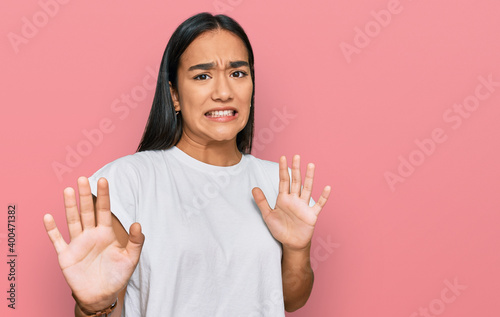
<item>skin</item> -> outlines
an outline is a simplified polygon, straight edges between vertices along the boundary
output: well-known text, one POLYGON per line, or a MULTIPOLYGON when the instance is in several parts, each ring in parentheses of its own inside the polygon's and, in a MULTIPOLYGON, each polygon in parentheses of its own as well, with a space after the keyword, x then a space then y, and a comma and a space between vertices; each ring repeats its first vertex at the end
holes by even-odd
POLYGON ((178 72, 178 86, 175 90, 169 81, 172 97, 176 111, 181 111, 183 120, 183 132, 180 140, 176 146, 189 155, 205 163, 221 166, 230 166, 239 162, 242 154, 237 150, 236 139, 237 133, 243 129, 247 123, 250 110, 253 85, 249 66, 243 66, 236 68, 230 68, 229 61, 248 61, 248 55, 245 46, 239 37, 224 30, 203 33, 190 44, 181 57, 178 72), (229 122, 220 123, 209 120, 204 115, 209 109, 231 107, 236 109, 238 113, 237 118, 229 122), (204 63, 214 63, 214 68, 207 70, 193 70, 189 71, 189 67, 204 63))
MULTIPOLYGON (((230 67, 229 61, 248 61, 246 49, 242 41, 235 35, 224 30, 206 32, 193 41, 183 54, 178 70, 178 88, 170 87, 175 109, 182 112, 183 132, 177 147, 189 155, 205 163, 220 166, 230 166, 238 163, 243 155, 237 150, 236 137, 246 124, 249 114, 253 87, 248 66, 230 67), (209 109, 231 107, 239 113, 233 121, 218 122, 207 119, 205 114, 209 109), (210 69, 189 71, 190 66, 207 63, 214 63, 210 69)), ((64 198, 67 222, 71 240, 68 245, 62 237, 52 216, 48 213, 44 217, 44 224, 49 237, 55 247, 62 272, 75 297, 75 316, 85 316, 80 307, 87 311, 99 311, 109 306, 118 298, 117 307, 110 316, 120 316, 127 284, 138 262, 145 238, 138 223, 132 224, 128 234, 110 210, 109 189, 106 178, 99 179, 97 198, 92 196, 87 177, 79 177, 78 184, 80 207, 76 203, 76 193, 70 186, 64 190, 64 198)), ((279 162, 280 175, 279 192, 274 209, 270 208, 268 201, 260 188, 253 188, 252 194, 271 233, 283 245, 282 272, 285 308, 288 312, 297 310, 305 304, 311 292, 314 278, 310 263, 310 249, 313 232, 319 214, 326 203, 331 190, 329 186, 325 187, 315 205, 309 208, 314 176, 314 164, 308 164, 303 184, 300 169, 300 156, 293 156, 291 179, 288 170, 286 157, 282 156, 279 162)))

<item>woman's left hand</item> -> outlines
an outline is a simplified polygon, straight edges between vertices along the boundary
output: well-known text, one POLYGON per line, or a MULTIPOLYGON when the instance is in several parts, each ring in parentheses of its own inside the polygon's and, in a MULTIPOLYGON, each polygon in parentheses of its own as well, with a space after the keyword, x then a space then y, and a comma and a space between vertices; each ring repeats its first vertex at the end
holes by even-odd
POLYGON ((313 185, 314 169, 314 164, 309 163, 307 167, 303 188, 301 189, 302 182, 300 168, 300 157, 296 154, 293 158, 291 172, 292 178, 291 187, 286 157, 282 156, 279 163, 279 174, 280 178, 279 187, 279 192, 274 210, 270 207, 264 194, 261 189, 257 187, 253 188, 252 193, 257 205, 261 212, 263 218, 274 238, 281 242, 284 247, 293 250, 302 250, 309 247, 318 215, 326 203, 331 191, 330 186, 326 186, 317 202, 311 208, 309 205, 313 185))

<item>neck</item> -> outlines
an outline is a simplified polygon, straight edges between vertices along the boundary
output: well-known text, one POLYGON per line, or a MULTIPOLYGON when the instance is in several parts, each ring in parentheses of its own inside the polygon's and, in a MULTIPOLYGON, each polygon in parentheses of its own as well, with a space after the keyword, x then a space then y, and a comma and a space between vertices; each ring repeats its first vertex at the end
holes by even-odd
POLYGON ((194 158, 207 164, 218 166, 231 166, 240 162, 242 155, 237 148, 236 139, 229 141, 219 142, 215 142, 208 144, 201 144, 183 136, 175 146, 193 158, 194 158))

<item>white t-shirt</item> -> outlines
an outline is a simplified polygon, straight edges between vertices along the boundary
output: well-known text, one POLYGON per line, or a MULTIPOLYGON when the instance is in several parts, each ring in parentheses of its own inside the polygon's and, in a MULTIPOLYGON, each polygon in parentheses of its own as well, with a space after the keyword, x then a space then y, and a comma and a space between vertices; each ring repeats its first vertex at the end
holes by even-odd
POLYGON ((279 178, 279 163, 262 160, 247 154, 236 165, 225 167, 210 165, 195 159, 174 146, 170 149, 139 152, 119 158, 104 166, 89 178, 92 194, 97 196, 97 182, 100 177, 105 177, 109 184, 111 210, 128 233, 131 223, 140 222, 145 240, 139 263, 128 283, 122 317, 148 316, 199 317, 223 317, 284 316, 284 309, 281 268, 282 245, 270 233, 252 196, 252 188, 261 187, 270 206, 274 208, 278 192, 279 178))

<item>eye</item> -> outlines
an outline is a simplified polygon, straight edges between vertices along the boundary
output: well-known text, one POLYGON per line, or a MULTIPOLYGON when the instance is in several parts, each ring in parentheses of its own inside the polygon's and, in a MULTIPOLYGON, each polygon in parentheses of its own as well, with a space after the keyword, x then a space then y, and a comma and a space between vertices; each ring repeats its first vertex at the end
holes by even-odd
POLYGON ((240 76, 235 76, 238 78, 242 78, 248 75, 246 72, 240 71, 236 71, 232 74, 236 74, 239 73, 242 75, 240 76))
POLYGON ((202 74, 198 75, 192 79, 199 80, 205 80, 208 75, 206 74, 202 74), (202 79, 201 76, 205 76, 206 77, 202 79))

